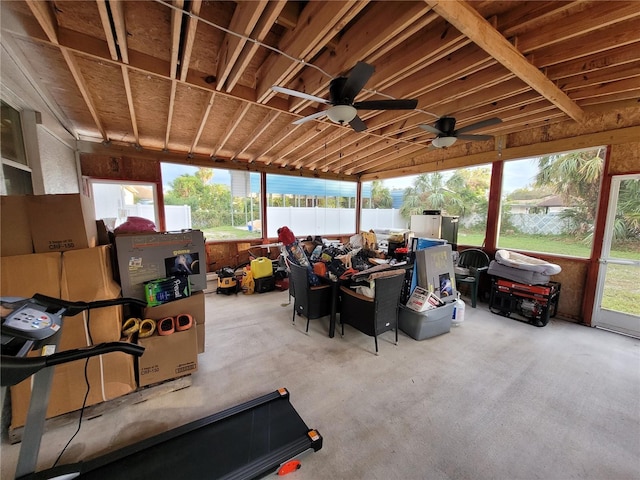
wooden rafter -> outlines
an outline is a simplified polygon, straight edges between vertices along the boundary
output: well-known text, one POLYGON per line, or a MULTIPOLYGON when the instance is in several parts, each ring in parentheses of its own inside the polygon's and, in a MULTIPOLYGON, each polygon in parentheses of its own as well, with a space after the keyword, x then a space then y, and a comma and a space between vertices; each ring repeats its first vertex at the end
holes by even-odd
POLYGON ((232 68, 226 81, 226 91, 231 92, 240 79, 242 74, 253 58, 259 47, 259 42, 263 42, 276 21, 280 16, 284 8, 288 4, 286 0, 270 0, 254 28, 252 37, 254 42, 245 43, 239 56, 232 68))
POLYGON ((129 77, 127 67, 126 65, 122 64, 121 67, 123 80, 125 88, 126 95, 132 127, 136 145, 140 144, 139 136, 138 127, 134 105, 134 101, 129 77))
POLYGON ((202 4, 202 0, 192 0, 190 8, 190 15, 187 23, 182 58, 180 62, 180 80, 184 83, 186 80, 188 71, 197 29, 198 22, 197 18, 200 13, 200 9, 202 4))
POLYGON ((126 26, 124 11, 124 4, 123 0, 109 0, 111 15, 115 31, 117 45, 120 53, 121 61, 126 64, 129 64, 129 57, 126 26))
POLYGON ((194 152, 206 125, 210 114, 211 109, 214 103, 216 92, 211 92, 210 96, 201 118, 197 132, 190 146, 189 153, 194 152))
POLYGON ((236 6, 233 17, 228 28, 230 32, 226 32, 224 40, 218 56, 218 64, 216 90, 222 90, 233 68, 249 38, 251 38, 253 32, 268 3, 268 0, 257 0, 250 2, 239 2, 236 6))
MULTIPOLYGON (((324 51, 314 63, 319 69, 332 75, 347 73, 359 61, 370 61, 373 56, 379 57, 393 48, 437 17, 434 15, 426 16, 430 9, 427 5, 414 2, 375 2, 365 15, 362 23, 347 32, 338 42, 336 46, 337 55, 332 51, 324 51), (392 15, 392 11, 401 12, 401 15, 392 15), (388 20, 393 17, 393 21, 388 20)), ((295 88, 317 96, 325 96, 328 85, 331 79, 318 70, 312 69, 306 69, 302 84, 297 84, 295 88)), ((299 112, 305 107, 309 106, 310 102, 304 100, 292 99, 291 111, 299 112)))
POLYGON ((182 25, 182 9, 184 5, 184 0, 174 0, 173 4, 175 8, 171 10, 171 55, 169 76, 172 80, 178 78, 179 60, 179 54, 182 25))
POLYGON ((233 133, 237 130, 243 119, 253 105, 249 103, 242 103, 236 111, 235 115, 229 122, 226 130, 220 139, 217 145, 213 151, 212 150, 211 156, 215 157, 218 153, 225 145, 233 133))
POLYGON ((116 40, 113 34, 111 26, 111 22, 107 7, 106 0, 96 0, 96 3, 102 24, 103 29, 105 33, 105 37, 108 45, 112 60, 118 61, 119 59, 118 50, 116 40))
MULTIPOLYGON (((236 158, 241 155, 249 149, 272 124, 276 121, 280 114, 279 112, 273 110, 270 111, 249 135, 245 143, 244 147, 231 156, 232 160, 236 158)), ((250 163, 254 160, 252 159, 248 162, 250 163)))
POLYGON ((174 78, 171 82, 171 87, 168 108, 167 125, 165 131, 164 150, 168 150, 169 141, 171 130, 175 105, 175 98, 177 86, 177 82, 174 78))
POLYGON ((30 0, 26 0, 27 5, 34 16, 45 33, 50 42, 57 45, 58 43, 58 26, 49 1, 30 0))
POLYGON ((554 104, 571 118, 579 122, 584 120, 584 111, 532 64, 510 43, 477 12, 467 3, 463 1, 424 0, 439 14, 518 77, 554 104))
MULTIPOLYGON (((358 2, 348 1, 322 2, 310 2, 304 9, 296 28, 286 33, 282 38, 279 45, 279 49, 291 57, 300 60, 308 60, 323 47, 322 41, 329 32, 338 32, 343 23, 345 15, 352 17, 369 3, 364 0, 358 2)), ((256 93, 258 103, 266 103, 274 94, 270 86, 284 84, 294 74, 300 71, 303 65, 277 53, 272 53, 262 66, 263 75, 257 86, 256 93)))

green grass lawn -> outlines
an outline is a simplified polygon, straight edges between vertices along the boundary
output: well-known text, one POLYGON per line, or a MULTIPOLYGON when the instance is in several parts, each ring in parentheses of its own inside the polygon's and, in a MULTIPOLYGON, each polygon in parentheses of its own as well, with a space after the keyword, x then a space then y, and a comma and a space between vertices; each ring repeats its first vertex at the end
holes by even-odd
POLYGON ((212 228, 202 229, 204 235, 207 240, 217 240, 254 239, 261 238, 261 232, 249 231, 245 228, 240 228, 229 226, 221 226, 212 228))
MULTIPOLYGON (((508 236, 501 236, 498 242, 498 248, 510 249, 572 256, 584 258, 589 258, 591 253, 591 247, 572 237, 568 236, 519 235, 510 235, 508 236)), ((640 243, 633 245, 629 245, 622 249, 612 250, 611 257, 640 260, 640 243)), ((467 234, 461 233, 458 238, 458 244, 465 245, 480 246, 484 241, 484 234, 478 233, 467 234)))
POLYGON ((640 273, 640 268, 635 266, 607 264, 607 275, 604 288, 602 302, 602 307, 606 309, 640 316, 640 289, 637 284, 640 273))

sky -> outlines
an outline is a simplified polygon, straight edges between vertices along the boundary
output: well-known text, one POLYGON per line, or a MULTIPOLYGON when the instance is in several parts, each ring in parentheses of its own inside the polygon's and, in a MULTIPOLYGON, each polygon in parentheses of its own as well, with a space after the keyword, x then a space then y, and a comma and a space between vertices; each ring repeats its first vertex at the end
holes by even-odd
MULTIPOLYGON (((525 187, 532 184, 538 169, 537 166, 537 158, 530 158, 521 160, 505 162, 503 178, 507 180, 507 184, 503 186, 503 193, 507 194, 517 189, 525 187)), ((194 174, 198 168, 196 167, 167 163, 162 163, 162 170, 163 186, 165 190, 169 188, 169 183, 182 174, 187 173, 194 174)), ((383 185, 390 189, 403 189, 412 186, 416 175, 410 176, 383 180, 383 185)), ((230 185, 230 175, 228 170, 217 169, 211 183, 219 183, 230 185)), ((482 165, 477 168, 486 166, 482 165)))

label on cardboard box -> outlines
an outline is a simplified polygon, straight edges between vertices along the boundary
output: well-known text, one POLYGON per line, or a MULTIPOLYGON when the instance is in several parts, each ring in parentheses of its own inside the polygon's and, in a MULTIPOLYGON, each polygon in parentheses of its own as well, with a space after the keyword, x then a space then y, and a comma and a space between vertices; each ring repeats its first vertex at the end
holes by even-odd
POLYGON ((192 292, 206 289, 206 277, 204 239, 203 233, 197 230, 175 233, 153 233, 130 235, 117 235, 115 241, 123 296, 145 299, 144 282, 170 276, 183 275, 188 276, 192 292))

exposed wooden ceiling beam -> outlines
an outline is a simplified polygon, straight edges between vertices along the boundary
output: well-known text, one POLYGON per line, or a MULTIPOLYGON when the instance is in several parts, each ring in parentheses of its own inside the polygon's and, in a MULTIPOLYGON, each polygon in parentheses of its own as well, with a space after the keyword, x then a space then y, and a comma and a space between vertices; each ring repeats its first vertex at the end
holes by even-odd
POLYGON ((118 61, 119 59, 118 51, 116 41, 111 26, 111 22, 106 3, 106 0, 96 0, 96 5, 97 5, 100 18, 105 35, 106 40, 108 45, 112 60, 118 61))
MULTIPOLYGON (((244 146, 232 156, 232 160, 245 152, 250 149, 250 148, 271 125, 276 121, 280 114, 280 112, 273 110, 271 110, 248 136, 244 146)), ((249 161, 249 164, 255 160, 252 157, 249 161)))
POLYGON ((620 4, 616 2, 592 2, 586 7, 569 15, 563 15, 554 22, 547 22, 542 26, 517 36, 517 42, 518 50, 525 54, 535 49, 543 48, 578 37, 582 37, 594 31, 605 28, 610 28, 616 24, 635 18, 640 17, 640 7, 636 4, 620 4))
POLYGON ((237 3, 233 16, 229 25, 228 30, 234 34, 226 32, 223 42, 218 55, 218 65, 216 77, 216 90, 222 90, 225 85, 229 75, 245 45, 250 37, 268 3, 268 0, 256 0, 249 2, 241 2, 237 3))
MULTIPOLYGON (((369 61, 382 55, 392 49, 425 25, 437 19, 437 15, 427 15, 430 9, 427 5, 414 2, 374 2, 371 7, 363 15, 362 20, 339 39, 335 49, 325 51, 314 61, 314 65, 323 71, 335 76, 346 73, 359 61, 369 61)), ((294 84, 293 88, 324 98, 327 94, 327 88, 331 79, 318 70, 307 68, 301 78, 303 82, 294 84)), ((292 99, 291 112, 300 112, 302 108, 311 105, 307 100, 292 99)))
POLYGON ((197 145, 207 123, 210 113, 212 107, 215 99, 216 94, 215 92, 211 92, 210 96, 201 118, 197 132, 194 138, 190 147, 189 152, 190 153, 194 152, 195 148, 197 145))
POLYGON ((50 42, 54 44, 58 44, 58 27, 52 7, 49 1, 33 0, 26 0, 27 5, 34 16, 37 20, 40 26, 45 33, 50 42))
POLYGON ((171 87, 168 108, 167 123, 165 131, 164 150, 168 150, 169 141, 171 130, 172 124, 175 105, 175 100, 177 85, 176 79, 171 79, 171 87))
POLYGON ((179 62, 179 53, 182 29, 182 21, 184 0, 173 0, 174 9, 171 9, 171 44, 170 67, 169 76, 172 80, 178 78, 179 62))
POLYGON ((129 56, 128 49, 127 34, 124 11, 124 2, 121 0, 109 0, 110 11, 115 31, 117 44, 120 54, 122 62, 129 65, 129 56))
POLYGON ((518 77, 554 104, 571 118, 581 123, 586 115, 583 110, 532 64, 476 11, 467 2, 459 1, 425 0, 437 12, 484 50, 518 77))
POLYGON ((588 62, 587 57, 616 48, 631 44, 637 44, 640 40, 640 19, 632 19, 617 25, 612 33, 606 34, 610 28, 604 29, 601 36, 596 32, 589 36, 580 36, 563 43, 563 48, 558 48, 554 45, 539 49, 534 50, 532 61, 538 68, 548 67, 574 60, 588 62))
POLYGON ((190 15, 187 22, 182 58, 180 62, 180 79, 182 82, 186 81, 188 71, 197 29, 198 22, 197 17, 199 16, 202 3, 202 0, 192 0, 190 6, 190 15))
POLYGON ((212 150, 211 156, 217 156, 220 150, 224 148, 225 145, 231 136, 238 128, 242 120, 253 105, 250 103, 242 103, 236 112, 233 118, 229 121, 227 129, 221 137, 217 145, 213 151, 212 150))
POLYGON ((286 5, 291 5, 285 0, 270 0, 258 21, 254 29, 252 38, 257 41, 253 42, 245 43, 239 57, 233 66, 226 81, 226 91, 231 92, 240 79, 242 74, 253 58, 259 47, 259 42, 264 42, 270 30, 279 17, 286 5))
POLYGON ((272 53, 264 63, 261 68, 262 75, 256 89, 256 98, 259 103, 264 103, 274 96, 271 86, 285 84, 292 75, 302 69, 303 65, 291 58, 308 61, 323 47, 322 41, 330 31, 336 33, 345 25, 344 17, 348 16, 347 21, 368 4, 368 0, 354 2, 350 1, 318 2, 311 2, 306 5, 302 12, 296 28, 284 34, 278 46, 279 50, 286 53, 291 59, 278 53, 272 53))
POLYGON ((136 145, 140 144, 137 119, 134 106, 134 101, 129 77, 127 67, 126 65, 122 64, 121 67, 122 74, 129 111, 132 127, 136 145))

